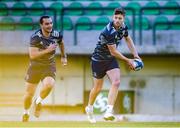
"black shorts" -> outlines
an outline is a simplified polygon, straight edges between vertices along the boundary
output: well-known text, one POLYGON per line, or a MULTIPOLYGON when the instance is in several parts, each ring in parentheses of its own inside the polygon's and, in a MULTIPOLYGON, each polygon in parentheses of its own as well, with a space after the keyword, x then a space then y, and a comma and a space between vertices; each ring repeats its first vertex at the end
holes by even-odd
POLYGON ((54 65, 30 65, 28 69, 27 74, 26 73, 25 79, 27 82, 36 84, 40 82, 39 81, 44 79, 45 77, 49 76, 54 78, 55 80, 56 72, 56 66, 54 65))
POLYGON ((116 59, 111 59, 113 60, 105 61, 98 61, 92 60, 91 65, 93 76, 94 77, 98 79, 99 79, 103 78, 106 74, 106 72, 112 69, 119 68, 119 67, 118 63, 116 59))

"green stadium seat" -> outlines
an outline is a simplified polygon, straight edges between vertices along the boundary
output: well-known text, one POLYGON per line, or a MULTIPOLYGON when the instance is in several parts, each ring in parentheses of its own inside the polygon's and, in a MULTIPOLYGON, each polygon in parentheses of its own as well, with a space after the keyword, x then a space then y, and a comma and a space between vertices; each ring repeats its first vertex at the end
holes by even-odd
POLYGON ((72 2, 68 7, 73 9, 74 8, 78 8, 81 10, 73 10, 65 11, 67 12, 64 14, 69 15, 75 16, 75 15, 79 16, 77 15, 82 15, 83 14, 83 10, 80 9, 84 7, 83 6, 80 2, 72 2))
POLYGON ((111 10, 106 10, 108 11, 104 10, 104 14, 109 15, 113 15, 114 9, 122 6, 118 3, 120 2, 110 2, 106 7, 110 8, 114 8, 111 10))
MULTIPOLYGON (((51 1, 51 0, 37 0, 38 1, 48 2, 51 1)), ((53 1, 54 1, 56 0, 52 0, 53 1)))
POLYGON ((95 22, 98 23, 100 23, 100 25, 93 25, 95 26, 94 29, 97 30, 101 30, 102 29, 109 23, 110 19, 108 17, 104 16, 100 17, 98 17, 95 22))
MULTIPOLYGON (((0 0, 0 1, 4 2, 8 2, 10 0, 0 0)), ((13 2, 17 0, 12 0, 12 2, 13 2)))
POLYGON ((93 10, 88 10, 86 11, 86 15, 101 15, 103 13, 103 9, 100 8, 102 8, 102 5, 98 2, 94 2, 90 3, 87 7, 92 9, 93 10), (102 10, 98 10, 99 9, 101 9, 102 10), (99 8, 97 9, 95 8, 99 8))
MULTIPOLYGON (((160 14, 160 10, 158 9, 151 9, 149 10, 145 10, 144 9, 143 14, 148 15, 159 15, 160 14)), ((151 1, 147 3, 144 7, 159 7, 160 6, 157 2, 153 1, 151 1)))
POLYGON ((127 25, 128 29, 131 29, 131 23, 128 17, 125 17, 125 24, 127 25))
MULTIPOLYGON (((175 9, 171 10, 173 9, 169 10, 171 9, 165 9, 167 10, 163 10, 163 14, 170 15, 175 15, 180 13, 179 9, 175 9)), ((175 7, 180 8, 179 4, 175 1, 169 1, 163 6, 166 7, 175 7)))
MULTIPOLYGON (((61 2, 53 2, 49 7, 56 10, 56 13, 57 15, 61 15, 61 11, 63 7, 63 3, 61 2)), ((53 15, 53 11, 48 11, 47 14, 52 16, 53 15)))
MULTIPOLYGON (((63 30, 72 30, 73 29, 73 25, 72 21, 70 17, 64 16, 63 19, 63 30)), ((57 22, 57 28, 60 29, 61 25, 62 25, 60 21, 60 18, 57 22)))
MULTIPOLYGON (((170 28, 174 30, 180 30, 180 24, 172 24, 170 28)), ((177 16, 171 21, 176 22, 180 22, 180 16, 177 16)))
POLYGON ((41 16, 45 14, 45 8, 43 3, 39 2, 35 2, 31 5, 32 6, 30 8, 34 9, 32 8, 37 9, 41 9, 39 10, 33 10, 29 11, 29 15, 36 16, 41 16))
MULTIPOLYGON (((16 16, 21 16, 26 15, 26 10, 13 10, 11 13, 11 15, 16 16)), ((12 8, 15 9, 21 9, 26 8, 26 7, 25 3, 19 2, 18 2, 14 4, 12 8)))
POLYGON ((168 22, 168 18, 165 16, 159 16, 155 18, 154 23, 154 24, 157 23, 167 23, 165 24, 158 25, 157 24, 156 29, 161 30, 167 30, 169 27, 168 22))
POLYGON ((8 8, 6 4, 7 3, 0 2, 0 16, 4 16, 8 15, 8 9, 6 8, 8 8), (4 10, 1 10, 2 9, 4 10))
MULTIPOLYGON (((150 28, 150 22, 148 18, 146 17, 142 17, 142 30, 149 30, 150 28)), ((135 21, 135 28, 136 30, 139 29, 140 24, 139 17, 137 17, 135 21)))
POLYGON ((91 21, 90 18, 86 17, 81 17, 77 20, 76 24, 86 23, 86 25, 78 25, 77 29, 80 30, 90 30, 91 28, 91 24, 90 26, 91 21), (87 24, 88 24, 88 25, 87 26, 87 24))
POLYGON ((14 22, 15 24, 15 22, 13 18, 9 17, 3 17, 0 22, 1 23, 7 23, 7 25, 4 25, 0 24, 0 30, 14 30, 15 28, 14 22))
MULTIPOLYGON (((139 9, 140 11, 141 5, 137 2, 129 2, 126 7, 131 8, 133 8, 135 11, 136 16, 138 13, 139 15, 139 9)), ((126 10, 126 14, 128 15, 132 15, 133 14, 132 11, 128 10, 126 10)))
MULTIPOLYGON (((94 1, 110 1, 110 0, 94 0, 94 1)), ((93 1, 93 0, 92 0, 93 1)))
POLYGON ((73 25, 72 20, 68 17, 64 17, 63 22, 63 28, 66 30, 72 30, 73 29, 73 25))
POLYGON ((19 22, 19 23, 23 23, 22 24, 16 25, 16 30, 33 30, 34 26, 33 23, 33 19, 30 17, 22 17, 19 22), (31 26, 31 24, 32 24, 32 25, 31 26))

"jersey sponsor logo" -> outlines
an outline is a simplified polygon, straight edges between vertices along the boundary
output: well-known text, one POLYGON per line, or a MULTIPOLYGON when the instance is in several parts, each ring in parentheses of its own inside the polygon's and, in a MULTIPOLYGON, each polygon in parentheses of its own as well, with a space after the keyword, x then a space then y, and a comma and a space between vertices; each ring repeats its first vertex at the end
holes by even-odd
POLYGON ((59 37, 59 32, 57 31, 53 31, 52 36, 57 37, 59 37))
POLYGON ((40 44, 43 45, 43 42, 41 40, 40 44))
POLYGON ((35 34, 38 35, 40 37, 42 37, 42 35, 40 31, 35 34))

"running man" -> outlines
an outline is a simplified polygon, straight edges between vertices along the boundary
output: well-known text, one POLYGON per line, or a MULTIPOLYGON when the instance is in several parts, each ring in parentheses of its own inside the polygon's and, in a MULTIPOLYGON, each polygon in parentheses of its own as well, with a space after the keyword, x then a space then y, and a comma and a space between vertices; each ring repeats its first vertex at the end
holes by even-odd
POLYGON ((134 57, 135 58, 140 58, 136 50, 133 42, 131 38, 128 33, 128 29, 124 22, 125 18, 125 12, 123 8, 115 8, 113 16, 113 20, 107 24, 100 34, 98 42, 94 51, 91 58, 91 65, 93 76, 93 83, 94 83, 93 87, 90 92, 89 97, 88 105, 85 109, 88 119, 91 123, 95 123, 96 121, 93 115, 93 105, 97 96, 101 90, 103 85, 103 79, 105 75, 107 75, 111 83, 111 85, 108 96, 108 103, 106 111, 104 115, 104 119, 107 120, 111 120, 111 121, 115 119, 115 117, 113 114, 113 108, 118 94, 118 90, 120 83, 120 69, 118 64, 117 59, 119 59, 126 62, 130 69, 134 70, 133 63, 134 59, 130 59, 126 57, 117 50, 117 46, 119 45, 120 40, 124 37, 125 40, 130 51, 134 57))
POLYGON ((29 113, 32 102, 32 99, 36 90, 38 84, 40 80, 42 84, 42 87, 40 91, 40 95, 34 100, 34 116, 39 117, 40 115, 42 104, 41 102, 46 98, 51 91, 55 84, 56 69, 55 62, 55 55, 56 47, 59 46, 61 53, 61 61, 63 65, 67 65, 67 57, 65 53, 64 43, 62 34, 59 32, 55 30, 53 30, 53 23, 52 19, 48 16, 42 16, 39 21, 40 23, 40 29, 35 32, 31 37, 30 41, 29 54, 30 60, 30 64, 25 78, 26 82, 26 90, 24 98, 24 113, 22 117, 22 121, 25 122, 29 121, 29 113))

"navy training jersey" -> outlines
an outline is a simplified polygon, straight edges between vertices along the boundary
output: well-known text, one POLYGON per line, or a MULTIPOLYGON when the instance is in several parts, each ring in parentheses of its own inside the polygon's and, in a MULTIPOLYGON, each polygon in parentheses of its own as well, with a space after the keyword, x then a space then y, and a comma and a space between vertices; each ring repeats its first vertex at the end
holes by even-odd
MULTIPOLYGON (((43 50, 47 48, 50 44, 54 44, 55 43, 60 44, 62 40, 63 37, 61 33, 57 31, 53 30, 52 31, 49 37, 48 38, 43 36, 41 29, 37 30, 31 37, 30 42, 30 47, 36 47, 40 50, 43 50)), ((30 60, 31 64, 35 64, 50 65, 55 63, 55 58, 54 60, 55 54, 55 50, 42 56, 32 60, 31 58, 30 60)))
POLYGON ((128 28, 123 22, 123 24, 117 31, 113 26, 113 22, 111 21, 102 31, 99 36, 98 43, 97 42, 96 47, 92 55, 92 59, 96 61, 101 61, 110 60, 114 58, 111 54, 109 50, 107 45, 112 45, 116 44, 116 48, 120 42, 120 41, 123 37, 127 37, 128 35, 128 28))

